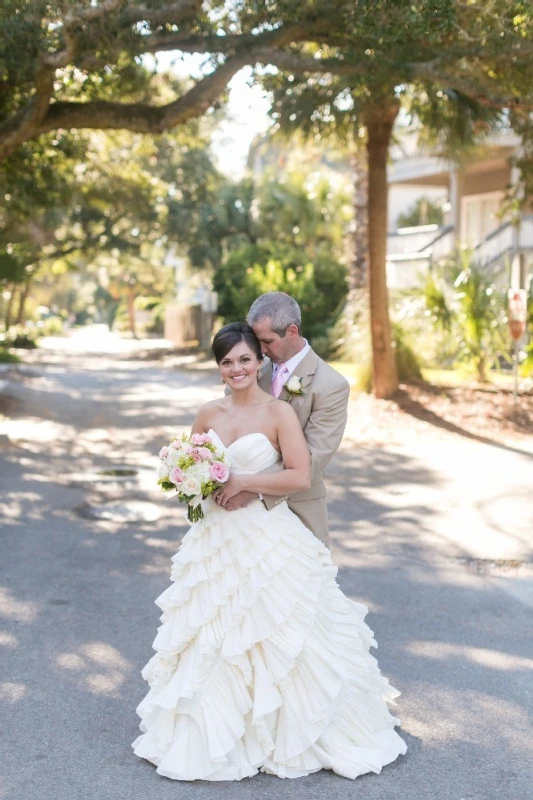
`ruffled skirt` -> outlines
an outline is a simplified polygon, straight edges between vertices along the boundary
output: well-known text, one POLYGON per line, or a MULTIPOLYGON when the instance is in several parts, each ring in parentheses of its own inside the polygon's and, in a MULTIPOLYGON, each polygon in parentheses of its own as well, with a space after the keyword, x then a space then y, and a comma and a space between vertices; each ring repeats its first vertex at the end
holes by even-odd
POLYGON ((155 602, 163 611, 154 646, 156 652, 141 673, 151 688, 138 707, 141 734, 132 744, 135 754, 157 765, 157 773, 178 780, 239 780, 261 771, 293 779, 325 768, 351 779, 369 771, 377 772, 408 749, 393 727, 399 723, 387 706, 399 694, 381 674, 369 647, 377 645, 364 619, 368 608, 345 597, 336 582, 337 568, 332 564, 329 551, 283 503, 270 512, 258 501, 239 511, 229 512, 214 508, 188 531, 173 561, 171 584, 155 602))

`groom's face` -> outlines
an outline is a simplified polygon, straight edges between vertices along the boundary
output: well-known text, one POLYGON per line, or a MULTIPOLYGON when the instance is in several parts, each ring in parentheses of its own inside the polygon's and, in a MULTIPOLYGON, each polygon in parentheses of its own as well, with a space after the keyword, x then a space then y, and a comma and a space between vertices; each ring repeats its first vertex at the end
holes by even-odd
POLYGON ((285 333, 283 337, 272 330, 270 318, 263 318, 252 325, 254 331, 260 342, 263 353, 274 363, 284 363, 294 355, 295 339, 299 337, 297 325, 290 325, 285 333))

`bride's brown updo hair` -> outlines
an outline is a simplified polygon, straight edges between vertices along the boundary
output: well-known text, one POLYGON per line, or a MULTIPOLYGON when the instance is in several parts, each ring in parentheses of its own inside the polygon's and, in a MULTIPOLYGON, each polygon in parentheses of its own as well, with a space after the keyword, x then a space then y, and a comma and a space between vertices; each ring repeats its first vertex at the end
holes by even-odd
POLYGON ((260 343, 251 326, 244 322, 231 322, 219 330, 215 336, 212 343, 212 352, 218 365, 222 360, 239 342, 244 341, 254 353, 259 361, 263 361, 263 356, 260 343))

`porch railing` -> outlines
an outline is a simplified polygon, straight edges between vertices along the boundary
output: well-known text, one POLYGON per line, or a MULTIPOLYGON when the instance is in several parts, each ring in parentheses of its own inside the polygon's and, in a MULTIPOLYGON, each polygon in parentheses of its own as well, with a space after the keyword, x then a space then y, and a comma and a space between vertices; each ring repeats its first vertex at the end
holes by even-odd
MULTIPOLYGON (((403 237, 389 237, 387 259, 387 274, 391 288, 403 288, 418 283, 422 274, 443 258, 452 254, 456 245, 454 230, 452 226, 439 228, 438 235, 428 240, 428 231, 418 234, 410 232, 403 237), (418 250, 408 249, 402 245, 419 243, 423 241, 422 245, 418 250), (401 249, 399 249, 397 238, 403 239, 401 249)), ((515 221, 508 221, 502 224, 474 248, 472 254, 472 263, 481 268, 503 264, 506 258, 511 260, 516 253, 533 253, 533 214, 523 214, 515 221)))

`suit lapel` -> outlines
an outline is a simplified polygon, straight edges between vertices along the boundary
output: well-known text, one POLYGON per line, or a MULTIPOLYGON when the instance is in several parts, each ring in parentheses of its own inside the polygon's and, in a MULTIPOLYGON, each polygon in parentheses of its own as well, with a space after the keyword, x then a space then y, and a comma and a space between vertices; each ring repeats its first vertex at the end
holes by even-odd
POLYGON ((260 388, 269 394, 271 394, 272 374, 273 369, 272 362, 269 360, 265 359, 266 362, 262 368, 258 381, 258 384, 260 388))
MULTIPOLYGON (((310 383, 316 371, 318 363, 318 356, 311 348, 304 358, 298 364, 292 374, 293 375, 301 378, 301 387, 304 392, 306 388, 310 383)), ((286 400, 290 402, 294 399, 294 395, 290 395, 285 388, 283 388, 279 398, 282 400, 286 400)))

